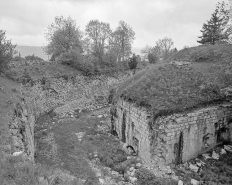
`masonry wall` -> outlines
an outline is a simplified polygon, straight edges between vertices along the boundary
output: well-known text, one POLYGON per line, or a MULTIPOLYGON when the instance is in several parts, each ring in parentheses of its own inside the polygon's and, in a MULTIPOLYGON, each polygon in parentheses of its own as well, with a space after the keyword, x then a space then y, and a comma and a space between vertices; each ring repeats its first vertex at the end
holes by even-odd
POLYGON ((31 109, 25 102, 26 101, 22 100, 15 105, 14 110, 12 113, 12 119, 9 123, 9 125, 12 141, 12 153, 17 152, 21 152, 25 155, 26 155, 29 160, 33 162, 34 160, 34 154, 35 150, 34 145, 34 130, 35 118, 34 114, 31 109))
POLYGON ((180 163, 185 162, 210 149, 223 142, 232 142, 232 104, 226 104, 198 109, 187 113, 171 114, 173 115, 158 117, 151 125, 152 119, 151 115, 147 109, 139 107, 132 103, 130 103, 121 99, 113 107, 111 112, 112 116, 112 130, 118 135, 121 140, 134 148, 145 162, 154 165, 161 165, 173 163, 180 163))
POLYGON ((119 100, 115 106, 114 105, 112 116, 112 130, 116 131, 120 139, 124 142, 133 147, 138 154, 144 161, 145 162, 150 162, 151 155, 150 152, 150 135, 148 125, 148 123, 150 119, 150 115, 146 110, 138 107, 131 103, 121 100, 119 100))
POLYGON ((155 165, 164 164, 175 163, 179 163, 187 161, 195 157, 199 154, 207 150, 216 146, 216 145, 226 141, 232 141, 232 109, 231 105, 223 105, 221 106, 216 106, 205 108, 182 114, 175 114, 168 116, 158 118, 153 125, 153 136, 154 134, 151 150, 152 155, 151 159, 155 165))

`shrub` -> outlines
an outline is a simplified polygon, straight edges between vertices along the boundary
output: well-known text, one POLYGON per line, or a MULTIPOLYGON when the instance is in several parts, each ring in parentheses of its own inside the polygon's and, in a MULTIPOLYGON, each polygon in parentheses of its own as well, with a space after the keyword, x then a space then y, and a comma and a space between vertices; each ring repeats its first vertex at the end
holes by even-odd
POLYGON ((159 56, 155 53, 149 53, 148 55, 148 59, 149 63, 154 64, 158 62, 159 60, 159 56))
POLYGON ((127 169, 126 165, 122 164, 120 164, 115 166, 114 165, 113 170, 118 172, 119 173, 124 175, 124 173, 125 173, 127 169))
POLYGON ((138 180, 138 182, 137 180, 138 185, 158 185, 160 184, 156 176, 150 171, 146 169, 142 168, 141 168, 137 170, 136 171, 135 173, 138 180))

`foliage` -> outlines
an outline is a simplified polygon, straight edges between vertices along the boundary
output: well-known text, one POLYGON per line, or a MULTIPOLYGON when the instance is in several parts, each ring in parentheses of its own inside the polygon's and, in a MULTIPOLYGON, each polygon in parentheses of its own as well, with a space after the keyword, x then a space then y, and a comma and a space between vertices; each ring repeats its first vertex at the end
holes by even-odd
POLYGON ((14 48, 15 50, 16 45, 13 45, 11 42, 11 40, 7 40, 5 35, 5 31, 1 30, 0 31, 0 70, 4 70, 2 69, 5 68, 7 63, 12 59, 14 52, 15 54, 15 52, 14 48))
POLYGON ((161 56, 162 56, 164 60, 168 58, 170 55, 172 51, 174 43, 171 38, 166 37, 162 39, 159 39, 156 43, 157 47, 160 48, 161 52, 161 56))
MULTIPOLYGON (((119 97, 135 102, 137 105, 149 107, 155 115, 165 114, 169 113, 182 111, 191 108, 205 105, 206 104, 216 103, 218 100, 222 101, 226 99, 225 94, 219 90, 231 85, 231 73, 225 73, 230 65, 229 59, 222 64, 222 58, 217 58, 221 63, 215 63, 215 65, 207 64, 195 63, 194 62, 190 68, 179 67, 174 64, 158 64, 147 69, 141 71, 132 77, 126 80, 119 88, 114 99, 116 102, 119 97)), ((231 53, 231 46, 227 46, 225 50, 222 46, 220 53, 228 49, 231 53)))
POLYGON ((154 64, 158 62, 159 60, 159 58, 157 54, 153 53, 149 53, 148 55, 148 59, 149 63, 154 64))
POLYGON ((137 67, 138 63, 137 58, 135 54, 133 54, 132 59, 131 57, 128 63, 130 70, 134 70, 134 74, 137 67))
POLYGON ((149 170, 144 168, 137 169, 135 173, 138 180, 137 183, 139 185, 177 185, 177 182, 173 180, 169 179, 163 179, 156 177, 154 173, 149 170))
POLYGON ((126 22, 120 20, 119 25, 113 33, 111 39, 111 47, 113 51, 117 54, 118 61, 123 61, 127 58, 128 58, 131 53, 132 44, 134 39, 135 39, 135 33, 132 28, 132 27, 127 24, 126 22))
POLYGON ((108 46, 110 36, 112 31, 111 30, 109 23, 99 22, 101 21, 95 20, 91 20, 87 25, 85 30, 86 32, 86 34, 90 40, 91 45, 90 46, 91 50, 92 48, 92 54, 100 60, 102 60, 104 54, 108 46))
POLYGON ((156 63, 161 59, 166 59, 174 53, 178 51, 177 50, 176 48, 173 48, 174 44, 171 38, 166 37, 162 39, 159 39, 154 47, 148 46, 141 50, 141 53, 143 53, 144 57, 148 59, 149 63, 156 63))
POLYGON ((34 54, 32 55, 25 56, 25 59, 28 60, 34 61, 35 60, 44 60, 40 58, 41 57, 35 56, 34 54))
POLYGON ((232 30, 231 26, 228 26, 229 16, 229 9, 226 8, 227 5, 226 5, 224 1, 221 2, 223 3, 218 3, 214 12, 211 16, 210 20, 203 24, 202 31, 201 29, 202 35, 202 36, 198 37, 201 39, 200 40, 196 42, 203 44, 208 44, 213 45, 217 43, 229 42, 229 36, 231 35, 232 31, 232 30))
POLYGON ((18 55, 15 56, 11 59, 14 61, 22 61, 23 59, 23 57, 21 57, 21 53, 19 51, 18 55))
POLYGON ((119 149, 111 149, 113 150, 108 150, 107 153, 101 153, 100 157, 100 161, 107 166, 114 169, 115 171, 122 172, 122 171, 124 172, 126 168, 126 166, 122 164, 119 163, 122 163, 124 161, 128 160, 127 159, 125 152, 119 149))
POLYGON ((74 50, 81 53, 82 51, 82 45, 81 43, 82 35, 80 31, 76 26, 76 23, 71 17, 65 18, 62 16, 58 17, 55 17, 55 23, 52 23, 48 28, 47 32, 45 33, 48 44, 44 49, 45 51, 48 55, 52 55, 52 58, 58 57, 63 53, 70 52, 70 50, 74 50))

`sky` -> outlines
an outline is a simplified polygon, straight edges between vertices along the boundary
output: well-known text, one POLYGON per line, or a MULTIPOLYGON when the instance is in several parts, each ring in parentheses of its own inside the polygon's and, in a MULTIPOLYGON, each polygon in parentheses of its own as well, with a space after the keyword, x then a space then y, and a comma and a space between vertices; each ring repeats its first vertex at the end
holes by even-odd
POLYGON ((80 29, 84 31, 88 21, 97 19, 103 22, 109 23, 112 29, 116 28, 120 20, 124 21, 132 27, 135 32, 135 39, 133 43, 133 48, 143 48, 147 45, 154 46, 156 41, 165 37, 172 38, 174 45, 177 49, 181 49, 185 46, 195 46, 199 44, 196 41, 201 34, 200 30, 201 30, 203 23, 210 19, 211 15, 215 9, 216 2, 221 2, 221 0, 0 0, 0 30, 5 30, 6 32, 7 39, 12 39, 12 43, 19 45, 30 46, 43 46, 47 44, 44 34, 48 26, 54 22, 55 16, 62 16, 66 17, 71 16, 71 18, 75 20, 80 29))

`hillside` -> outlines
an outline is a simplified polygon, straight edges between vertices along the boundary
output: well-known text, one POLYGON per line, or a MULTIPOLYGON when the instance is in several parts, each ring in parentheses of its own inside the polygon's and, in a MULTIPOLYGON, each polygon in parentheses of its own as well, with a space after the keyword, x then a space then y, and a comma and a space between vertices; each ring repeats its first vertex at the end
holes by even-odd
POLYGON ((124 82, 119 88, 115 97, 116 101, 118 97, 122 97, 137 104, 151 108, 155 115, 161 115, 173 112, 177 112, 204 105, 227 100, 222 89, 232 85, 231 65, 232 59, 232 45, 220 45, 218 46, 203 46, 186 49, 180 51, 170 58, 164 63, 155 65, 138 73, 124 82), (172 63, 171 63, 171 61, 185 61, 192 62, 186 67, 172 63))
POLYGON ((222 63, 227 62, 231 62, 232 60, 232 45, 226 44, 222 45, 207 45, 199 46, 188 48, 183 49, 176 53, 167 60, 167 62, 169 62, 175 60, 180 61, 199 62, 218 62, 222 63))

